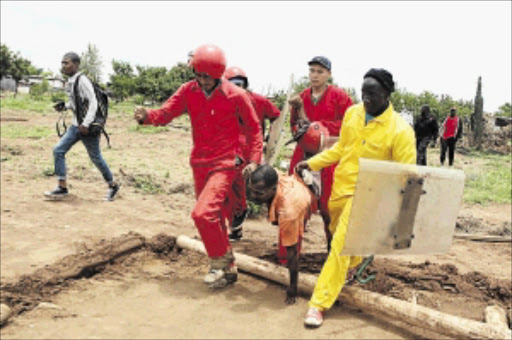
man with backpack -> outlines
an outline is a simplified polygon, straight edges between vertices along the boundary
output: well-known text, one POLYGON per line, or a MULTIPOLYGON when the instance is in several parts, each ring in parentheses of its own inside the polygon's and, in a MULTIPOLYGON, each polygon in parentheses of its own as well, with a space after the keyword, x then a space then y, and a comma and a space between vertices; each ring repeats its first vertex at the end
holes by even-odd
POLYGON ((75 52, 70 52, 65 54, 62 60, 62 72, 69 77, 65 87, 70 100, 66 103, 59 103, 53 107, 60 112, 70 108, 73 112, 73 117, 72 124, 62 137, 53 150, 55 173, 58 178, 58 184, 57 188, 50 192, 45 192, 45 196, 49 198, 58 199, 63 198, 68 195, 65 156, 72 146, 81 140, 85 147, 91 160, 100 171, 103 177, 108 184, 108 191, 105 199, 109 201, 113 201, 121 186, 113 180, 113 176, 108 166, 102 156, 99 143, 104 122, 106 115, 98 111, 102 109, 106 110, 105 104, 103 100, 99 102, 97 96, 98 91, 90 80, 84 75, 78 71, 80 63, 80 58, 75 52))

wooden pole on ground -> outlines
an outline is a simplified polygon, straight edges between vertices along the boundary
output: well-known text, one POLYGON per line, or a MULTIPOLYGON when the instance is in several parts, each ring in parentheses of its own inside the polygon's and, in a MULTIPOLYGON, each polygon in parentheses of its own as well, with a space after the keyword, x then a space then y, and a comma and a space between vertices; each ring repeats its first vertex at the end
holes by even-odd
POLYGON ((11 314, 11 310, 10 307, 4 304, 0 304, 0 326, 3 326, 7 321, 11 314))
POLYGON ((455 233, 454 238, 460 239, 464 239, 473 241, 488 242, 508 242, 508 243, 512 242, 512 236, 499 236, 489 235, 467 234, 456 234, 455 233))
MULTIPOLYGON (((380 313, 398 319, 407 323, 456 338, 483 339, 512 339, 512 331, 498 326, 467 319, 443 313, 426 307, 361 289, 357 287, 348 286, 343 289, 340 300, 370 313, 380 313)), ((286 268, 243 254, 235 253, 236 262, 239 269, 285 285, 289 284, 288 272, 286 268)), ((206 254, 203 243, 182 235, 177 238, 178 247, 206 254)), ((298 288, 302 293, 311 294, 316 283, 316 276, 302 273, 299 276, 298 288)))

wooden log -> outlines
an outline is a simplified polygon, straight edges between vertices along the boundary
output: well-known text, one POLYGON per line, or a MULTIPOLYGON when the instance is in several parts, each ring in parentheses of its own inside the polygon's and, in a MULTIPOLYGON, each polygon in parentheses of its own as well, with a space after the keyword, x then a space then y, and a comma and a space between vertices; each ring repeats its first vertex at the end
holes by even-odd
MULTIPOLYGON (((339 300, 371 313, 380 313, 386 316, 395 318, 407 323, 456 338, 483 339, 511 339, 512 331, 492 324, 484 323, 447 314, 419 305, 393 298, 352 286, 345 286, 339 300)), ((243 254, 235 253, 236 262, 239 269, 285 285, 289 284, 288 272, 286 268, 243 254)), ((177 238, 178 247, 206 254, 204 246, 201 242, 182 235, 177 238)), ((301 273, 299 277, 298 288, 302 293, 311 294, 315 286, 317 277, 313 275, 301 273)))
POLYGON ((489 324, 496 325, 497 327, 501 327, 507 329, 508 329, 507 317, 506 312, 504 309, 496 305, 491 305, 493 306, 487 306, 485 310, 485 322, 489 324))
POLYGON ((269 138, 266 146, 265 159, 266 163, 272 166, 276 159, 280 149, 283 143, 282 133, 285 122, 288 118, 290 111, 290 107, 289 102, 293 88, 293 75, 291 75, 290 80, 290 84, 285 102, 282 110, 280 115, 272 124, 270 128, 269 134, 269 138))
POLYGON ((512 242, 512 236, 498 236, 490 235, 468 234, 456 234, 455 233, 454 238, 461 239, 465 239, 473 241, 490 242, 512 242))
POLYGON ((3 326, 7 321, 11 314, 11 308, 4 304, 0 304, 0 326, 3 326))

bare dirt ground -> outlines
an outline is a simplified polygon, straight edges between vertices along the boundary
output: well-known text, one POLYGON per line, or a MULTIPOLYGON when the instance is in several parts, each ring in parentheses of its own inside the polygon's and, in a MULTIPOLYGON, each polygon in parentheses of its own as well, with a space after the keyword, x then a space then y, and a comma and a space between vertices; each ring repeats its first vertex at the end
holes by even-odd
MULTIPOLYGON (((88 254, 114 239, 124 239, 130 231, 148 240, 157 234, 199 236, 189 216, 194 203, 191 172, 188 163, 191 141, 186 119, 181 119, 159 133, 148 134, 133 130, 134 124, 128 116, 114 115, 109 121, 112 149, 103 148, 104 155, 115 175, 123 184, 118 199, 113 202, 102 201, 106 188, 99 173, 89 161, 83 146, 77 144, 67 155, 72 196, 64 202, 45 201, 41 193, 55 187, 55 179, 49 175, 53 169, 52 148, 58 140, 56 135, 38 138, 1 138, 1 263, 2 301, 12 305, 16 315, 0 331, 1 338, 398 338, 443 337, 377 317, 345 305, 334 307, 326 316, 326 321, 320 329, 308 330, 301 325, 309 297, 303 295, 293 307, 284 304, 284 287, 243 273, 235 286, 219 291, 211 291, 201 283, 208 264, 203 256, 188 252, 162 254, 147 245, 97 269, 82 273, 75 278, 48 283, 43 273, 63 273, 69 264, 87 259, 88 254)), ((414 297, 420 304, 449 313, 482 321, 485 305, 497 304, 507 309, 510 316, 512 264, 511 243, 484 243, 456 239, 448 254, 433 256, 378 257, 369 269, 377 274, 377 279, 364 288, 406 300, 414 297)), ((511 205, 463 205, 460 214, 461 231, 490 233, 511 221, 511 205)), ((271 260, 275 254, 276 229, 260 217, 245 223, 244 241, 235 244, 235 250, 271 260)), ((325 255, 325 243, 320 218, 314 215, 305 237, 301 269, 306 272, 318 273, 325 255)), ((38 126, 53 128, 56 117, 2 109, 2 117, 24 118, 28 121, 1 121, 3 128, 15 125, 28 129, 38 126)), ((462 156, 456 159, 456 167, 473 166, 462 156)))

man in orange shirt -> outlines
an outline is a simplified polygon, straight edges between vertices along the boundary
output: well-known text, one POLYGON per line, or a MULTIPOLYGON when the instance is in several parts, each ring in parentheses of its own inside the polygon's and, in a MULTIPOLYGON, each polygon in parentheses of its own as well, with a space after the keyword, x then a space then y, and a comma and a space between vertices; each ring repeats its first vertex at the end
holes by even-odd
POLYGON ((311 206, 316 203, 317 198, 314 194, 319 192, 319 184, 306 180, 307 186, 297 174, 289 175, 278 175, 277 171, 269 165, 265 164, 258 167, 249 177, 248 190, 248 199, 259 204, 267 203, 269 213, 268 220, 274 225, 279 225, 279 238, 286 249, 287 265, 290 277, 290 284, 286 291, 286 296, 285 303, 290 304, 295 303, 297 295, 297 287, 300 249, 303 236, 305 223, 308 221, 311 215, 311 206))

